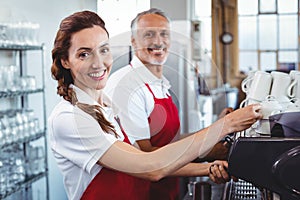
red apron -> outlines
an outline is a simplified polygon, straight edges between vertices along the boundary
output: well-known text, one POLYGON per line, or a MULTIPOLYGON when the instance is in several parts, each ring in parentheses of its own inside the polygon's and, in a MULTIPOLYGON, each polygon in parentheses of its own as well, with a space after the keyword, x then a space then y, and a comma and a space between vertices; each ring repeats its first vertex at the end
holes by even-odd
MULTIPOLYGON (((153 110, 150 115, 148 119, 151 135, 150 139, 152 146, 161 147, 166 145, 170 143, 174 138, 179 130, 180 124, 177 107, 175 105, 172 100, 172 97, 167 94, 168 98, 159 99, 155 97, 155 96, 148 84, 145 84, 153 96, 155 104, 153 110)), ((156 182, 152 182, 150 186, 150 200, 172 200, 179 199, 179 179, 174 177, 168 177, 156 182)))
MULTIPOLYGON (((96 175, 87 188, 84 192, 81 198, 83 200, 126 200, 147 200, 148 198, 149 185, 149 181, 137 178, 124 173, 105 168, 102 168, 100 172, 96 175)), ((129 140, 122 127, 120 127, 124 136, 124 142, 131 144, 129 140)), ((119 119, 115 119, 119 124, 119 119)))

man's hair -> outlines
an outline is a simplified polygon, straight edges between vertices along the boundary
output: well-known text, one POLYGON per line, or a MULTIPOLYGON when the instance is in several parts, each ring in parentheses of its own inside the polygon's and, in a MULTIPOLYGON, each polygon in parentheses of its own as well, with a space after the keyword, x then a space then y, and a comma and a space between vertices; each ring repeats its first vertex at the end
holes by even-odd
POLYGON ((157 8, 151 8, 151 9, 138 13, 136 17, 131 21, 131 33, 133 37, 137 29, 137 24, 141 17, 148 14, 154 14, 159 15, 165 18, 168 22, 169 24, 171 21, 167 15, 161 10, 157 8))

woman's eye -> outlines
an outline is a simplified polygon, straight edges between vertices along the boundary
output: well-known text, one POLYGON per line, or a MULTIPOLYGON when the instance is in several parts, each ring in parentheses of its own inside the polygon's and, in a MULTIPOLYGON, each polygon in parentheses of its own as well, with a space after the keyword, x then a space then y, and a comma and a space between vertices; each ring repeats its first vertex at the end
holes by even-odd
POLYGON ((90 54, 87 52, 83 52, 79 54, 79 57, 82 58, 87 58, 90 54))
POLYGON ((100 52, 102 53, 100 54, 105 54, 109 52, 111 50, 107 47, 103 48, 101 48, 100 52))

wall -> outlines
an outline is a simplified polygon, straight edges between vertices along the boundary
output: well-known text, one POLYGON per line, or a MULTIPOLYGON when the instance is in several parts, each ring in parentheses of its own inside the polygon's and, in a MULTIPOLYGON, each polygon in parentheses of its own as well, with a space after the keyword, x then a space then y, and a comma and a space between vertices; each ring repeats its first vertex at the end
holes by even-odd
MULTIPOLYGON (((52 79, 50 74, 51 58, 51 51, 54 38, 58 27, 61 20, 68 15, 76 11, 84 10, 85 9, 95 11, 97 10, 97 0, 50 0, 52 1, 44 0, 0 0, 0 22, 25 21, 35 22, 40 24, 40 32, 39 41, 46 44, 46 89, 46 105, 47 103, 46 111, 48 116, 54 106, 60 99, 56 94, 56 83, 52 79)), ((58 169, 50 151, 48 149, 49 167, 50 189, 50 200, 60 200, 67 199, 66 196, 62 181, 62 177, 58 169)))
POLYGON ((155 0, 151 0, 151 7, 154 7, 162 9, 163 11, 167 13, 169 17, 173 20, 185 20, 190 19, 190 4, 191 0, 172 0, 171 7, 170 5, 170 1, 155 0))

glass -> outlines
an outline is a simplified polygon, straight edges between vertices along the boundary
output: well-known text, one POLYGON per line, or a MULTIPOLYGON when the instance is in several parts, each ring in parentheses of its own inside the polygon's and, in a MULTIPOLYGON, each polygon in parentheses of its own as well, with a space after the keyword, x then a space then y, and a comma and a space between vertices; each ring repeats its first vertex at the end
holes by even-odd
POLYGON ((28 131, 29 135, 33 136, 34 135, 36 134, 35 120, 34 115, 34 111, 32 109, 28 109, 23 111, 25 116, 23 117, 26 117, 28 126, 28 131))
POLYGON ((283 13, 297 13, 298 3, 298 1, 296 0, 277 0, 278 4, 278 13, 282 14, 283 13))
MULTIPOLYGON (((3 161, 3 159, 1 156, 0 163, 0 197, 1 195, 5 195, 5 194, 7 190, 7 167, 3 161)), ((0 153, 3 155, 3 152, 0 153)))
POLYGON ((18 124, 18 122, 16 116, 16 112, 14 111, 9 111, 7 115, 6 116, 7 122, 9 129, 7 127, 7 138, 6 136, 7 143, 11 143, 18 140, 18 139, 22 139, 24 138, 23 133, 23 128, 22 124, 18 124))
POLYGON ((4 130, 2 129, 0 129, 0 149, 1 147, 1 146, 5 144, 6 143, 4 130))
POLYGON ((19 26, 20 31, 19 36, 20 40, 19 38, 20 45, 36 45, 38 42, 38 36, 39 28, 39 24, 34 23, 30 22, 22 22, 18 24, 19 26))
POLYGON ((254 0, 248 1, 250 0, 238 0, 238 14, 241 15, 256 15, 258 12, 258 0, 254 0))
MULTIPOLYGON (((25 76, 21 77, 15 77, 14 80, 14 86, 12 87, 16 88, 12 91, 20 90, 21 91, 28 91, 35 90, 36 88, 36 78, 33 76, 25 76)), ((11 80, 11 79, 12 78, 8 79, 11 80)), ((5 90, 7 90, 6 87, 5 90)))
POLYGON ((19 32, 18 25, 14 23, 8 23, 8 42, 10 45, 19 44, 19 36, 18 38, 19 32))
POLYGON ((277 1, 275 0, 259 0, 259 12, 262 13, 275 13, 277 10, 277 1))
POLYGON ((39 173, 43 172, 45 163, 45 156, 44 149, 42 146, 38 146, 34 147, 35 146, 29 146, 28 150, 28 154, 26 166, 27 166, 26 172, 28 176, 35 175, 39 173))
POLYGON ((253 49, 253 50, 257 49, 257 24, 256 17, 239 17, 239 48, 244 50, 248 50, 253 49))
POLYGON ((2 119, 1 120, 2 123, 1 127, 3 128, 1 128, 4 135, 4 143, 7 144, 12 142, 13 140, 13 136, 15 132, 15 130, 12 130, 10 125, 9 120, 7 115, 3 115, 2 119))
POLYGON ((13 146, 12 146, 6 150, 5 151, 4 156, 5 154, 5 160, 4 158, 7 168, 7 178, 8 176, 7 183, 7 191, 11 191, 17 185, 25 180, 25 168, 24 157, 22 153, 22 149, 17 145, 13 146))
POLYGON ((26 125, 26 123, 23 118, 22 113, 19 111, 18 110, 15 114, 15 123, 17 127, 18 132, 18 136, 20 137, 16 138, 15 139, 15 140, 19 138, 21 139, 24 138, 28 137, 28 134, 26 129, 28 129, 26 125))
POLYGON ((6 84, 6 72, 5 68, 6 70, 5 66, 0 66, 0 92, 5 92, 7 91, 6 84))
POLYGON ((13 65, 8 65, 10 66, 0 66, 0 91, 5 92, 9 91, 14 92, 15 92, 20 89, 20 85, 19 70, 17 66, 13 65))
POLYGON ((240 71, 246 72, 254 70, 257 70, 258 62, 258 55, 256 51, 254 52, 240 52, 239 55, 239 61, 240 71))
POLYGON ((18 90, 19 88, 18 89, 19 81, 19 75, 17 66, 13 65, 9 65, 11 66, 6 66, 6 86, 7 90, 14 92, 18 90))
POLYGON ((36 80, 34 76, 24 76, 26 77, 22 77, 26 80, 26 90, 30 90, 28 91, 32 90, 35 90, 36 88, 36 80))
POLYGON ((0 24, 0 46, 5 46, 6 40, 7 42, 7 25, 3 24, 0 24))
POLYGON ((34 130, 35 134, 38 134, 41 130, 39 124, 39 119, 38 118, 34 118, 33 121, 34 126, 34 130))
POLYGON ((261 68, 259 68, 263 71, 272 70, 276 70, 277 66, 276 57, 276 52, 261 52, 260 56, 261 64, 261 68))
POLYGON ((259 15, 259 49, 266 50, 273 50, 277 49, 277 15, 259 15))
POLYGON ((0 24, 0 46, 15 45, 36 45, 38 44, 38 40, 40 25, 36 23, 28 22, 16 22, 14 23, 4 23, 0 24))
POLYGON ((3 118, 5 117, 1 116, 0 117, 0 146, 4 145, 6 142, 6 137, 5 139, 6 135, 5 130, 5 126, 3 122, 3 118))
POLYGON ((16 184, 20 182, 23 182, 25 179, 25 166, 24 159, 20 154, 16 154, 14 158, 11 159, 13 159, 12 163, 13 161, 13 165, 12 176, 13 182, 16 184))
POLYGON ((39 45, 39 37, 40 25, 36 23, 33 23, 31 29, 32 27, 32 33, 30 34, 31 38, 31 41, 32 45, 39 45))
POLYGON ((296 15, 279 15, 279 48, 282 49, 297 49, 298 47, 298 27, 297 29, 298 23, 298 16, 296 15))

